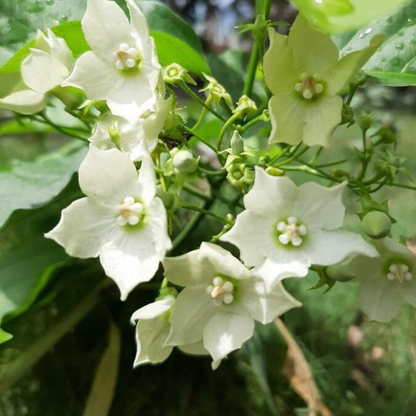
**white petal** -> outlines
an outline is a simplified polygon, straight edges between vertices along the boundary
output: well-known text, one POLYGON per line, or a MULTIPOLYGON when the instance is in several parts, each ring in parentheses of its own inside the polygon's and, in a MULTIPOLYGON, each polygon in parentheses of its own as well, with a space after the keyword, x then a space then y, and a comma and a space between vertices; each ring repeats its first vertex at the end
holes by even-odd
POLYGON ((200 250, 195 250, 177 257, 167 257, 163 260, 164 272, 165 277, 173 284, 185 287, 198 285, 202 283, 210 284, 215 274, 215 270, 207 258, 201 258, 200 254, 200 250))
POLYGON ((202 242, 200 249, 200 259, 207 259, 212 265, 215 271, 225 275, 231 277, 238 279, 250 279, 250 273, 248 269, 237 259, 229 252, 221 247, 214 244, 202 242))
POLYGON ((199 341, 191 344, 183 345, 178 346, 179 349, 186 354, 193 355, 203 356, 204 355, 209 355, 209 352, 204 348, 202 340, 199 341))
POLYGON ((113 63, 106 62, 93 52, 90 51, 85 53, 77 60, 73 71, 67 80, 62 83, 62 86, 73 86, 84 90, 88 98, 92 100, 107 100, 113 92, 121 89, 123 85, 125 77, 115 67, 113 63))
POLYGON ((79 181, 82 191, 89 196, 94 196, 107 201, 111 201, 116 204, 122 202, 126 196, 137 197, 141 195, 141 187, 137 181, 138 176, 136 168, 127 155, 116 149, 102 150, 90 145, 90 149, 79 170, 79 181))
POLYGON ((94 0, 89 0, 87 10, 82 20, 82 28, 89 46, 103 56, 109 56, 118 49, 121 43, 130 42, 130 25, 126 15, 118 5, 114 1, 94 0))
POLYGON ((83 198, 74 202, 68 207, 62 211, 61 219, 58 225, 51 231, 44 236, 52 239, 65 248, 66 252, 73 257, 87 258, 92 257, 97 257, 104 243, 110 239, 119 232, 119 227, 116 223, 116 219, 109 208, 90 198, 83 198))
POLYGON ((148 320, 153 319, 165 313, 170 310, 175 302, 174 299, 167 298, 148 304, 134 312, 131 318, 131 322, 134 323, 141 319, 148 320))
POLYGON ((241 283, 241 295, 244 307, 254 319, 261 323, 266 324, 272 321, 279 316, 293 308, 302 306, 302 304, 292 297, 285 289, 281 283, 277 283, 271 291, 267 291, 264 282, 258 279, 251 279, 241 283))
POLYGON ((412 279, 409 281, 404 280, 402 284, 400 285, 399 290, 403 299, 411 305, 415 307, 416 307, 416 269, 415 264, 412 271, 412 279))
POLYGON ((27 86, 35 91, 42 93, 45 93, 60 85, 69 75, 69 71, 67 67, 55 58, 43 51, 35 49, 32 49, 31 53, 23 62, 21 68, 23 80, 27 86))
POLYGON ((172 249, 172 243, 168 234, 167 213, 162 201, 156 197, 148 206, 147 219, 146 226, 152 238, 153 243, 161 261, 165 257, 166 251, 172 249))
POLYGON ((203 342, 204 340, 204 346, 209 352, 213 359, 212 365, 213 369, 217 368, 222 359, 226 357, 231 352, 240 348, 245 341, 252 337, 254 330, 254 321, 251 317, 232 314, 217 314, 209 322, 204 331, 203 342))
POLYGON ((139 171, 138 178, 138 182, 142 190, 141 197, 145 203, 149 203, 155 197, 156 191, 156 178, 153 161, 148 153, 147 149, 144 143, 140 143, 142 157, 141 158, 142 163, 139 171))
POLYGON ((255 181, 253 187, 250 191, 244 198, 244 202, 245 208, 258 214, 261 214, 267 216, 276 216, 273 220, 277 220, 277 216, 287 216, 292 215, 291 209, 293 200, 295 197, 298 190, 295 184, 288 177, 276 177, 268 174, 262 168, 256 167, 255 170, 255 181))
POLYGON ((240 257, 247 266, 255 266, 260 265, 265 258, 277 249, 277 245, 274 240, 273 232, 275 231, 273 220, 266 217, 256 215, 250 211, 246 210, 237 216, 235 224, 232 229, 223 235, 220 240, 233 244, 240 249, 240 257))
POLYGON ((120 126, 120 122, 128 124, 124 120, 118 117, 116 117, 109 115, 98 121, 95 127, 93 134, 88 140, 98 148, 102 150, 107 150, 112 148, 116 148, 115 144, 111 139, 108 130, 114 127, 113 126, 117 124, 120 126))
POLYGON ((190 344, 201 340, 203 336, 203 332, 205 327, 217 311, 217 307, 213 304, 212 299, 206 292, 206 285, 200 285, 183 289, 177 298, 170 320, 171 326, 171 330, 167 341, 167 345, 181 345, 190 344))
POLYGON ((100 260, 107 276, 114 280, 118 287, 121 293, 120 299, 125 300, 130 292, 139 284, 151 280, 156 273, 158 269, 161 259, 157 252, 153 243, 148 240, 149 235, 143 232, 140 236, 129 233, 125 233, 124 238, 120 241, 106 243, 102 248, 100 254, 100 260))
POLYGON ((328 230, 341 227, 343 224, 345 213, 345 207, 342 201, 342 196, 346 186, 346 182, 329 188, 319 185, 314 182, 307 182, 299 187, 295 205, 294 213, 299 217, 302 222, 306 222, 307 226, 313 226, 313 228, 322 228, 328 230))
POLYGON ((277 262, 272 259, 265 259, 259 266, 255 267, 252 271, 254 275, 260 277, 264 281, 267 291, 271 291, 275 287, 277 283, 286 278, 300 278, 304 277, 308 274, 310 263, 305 260, 295 260, 290 262, 284 263, 277 262))
POLYGON ((36 40, 35 47, 36 49, 40 49, 50 53, 51 55, 59 61, 69 70, 71 70, 74 64, 74 58, 70 49, 66 43, 64 39, 56 37, 56 35, 49 29, 47 29, 47 41, 49 46, 49 50, 42 49, 42 47, 39 47, 36 40))
POLYGON ((46 107, 47 103, 47 97, 43 94, 35 91, 29 90, 24 90, 12 94, 0 100, 0 109, 4 109, 13 111, 17 112, 21 114, 33 114, 37 113, 41 111, 46 107))
POLYGON ((165 346, 165 342, 170 330, 170 326, 168 321, 165 316, 160 316, 153 319, 139 321, 136 327, 136 336, 137 354, 134 363, 134 367, 147 363, 160 363, 166 360, 169 356, 173 348, 169 346, 165 346))
POLYGON ((325 231, 325 230, 319 233, 315 232, 314 236, 309 235, 310 241, 308 245, 308 259, 312 264, 323 265, 329 265, 336 264, 352 254, 361 254, 370 257, 378 257, 379 255, 376 249, 368 243, 359 235, 348 231, 342 230, 325 231))
POLYGON ((389 322, 392 318, 398 314, 402 300, 398 290, 397 289, 397 282, 391 282, 381 277, 382 278, 366 280, 361 283, 359 291, 359 298, 360 306, 364 312, 368 315, 370 319, 381 322, 389 322))
POLYGON ((136 33, 137 36, 142 39, 143 42, 146 42, 149 35, 149 30, 147 22, 143 14, 139 8, 136 2, 132 0, 127 0, 127 6, 129 10, 130 14, 130 20, 132 28, 136 33))

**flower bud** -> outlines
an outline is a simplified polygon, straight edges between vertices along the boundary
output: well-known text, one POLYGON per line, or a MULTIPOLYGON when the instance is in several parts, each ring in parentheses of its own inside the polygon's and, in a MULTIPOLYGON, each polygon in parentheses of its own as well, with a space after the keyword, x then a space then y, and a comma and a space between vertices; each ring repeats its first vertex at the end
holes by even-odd
POLYGON ((178 115, 174 112, 171 111, 168 115, 165 122, 163 129, 161 133, 161 137, 167 137, 178 141, 182 141, 183 137, 184 125, 184 120, 178 115))
POLYGON ((156 196, 159 197, 161 199, 166 209, 167 210, 168 210, 174 206, 175 200, 173 196, 169 193, 163 191, 162 189, 158 188, 157 187, 156 196))
POLYGON ((361 130, 366 131, 371 128, 372 124, 372 120, 373 116, 372 114, 368 114, 364 112, 362 112, 359 118, 358 123, 361 130))
POLYGON ((230 144, 231 142, 231 146, 232 154, 234 155, 238 155, 244 152, 244 142, 241 136, 237 130, 235 130, 231 139, 230 144))
POLYGON ((208 86, 204 88, 199 92, 207 91, 209 92, 209 96, 214 103, 215 109, 219 104, 222 98, 226 102, 227 106, 232 110, 234 107, 231 96, 221 84, 214 78, 205 74, 202 74, 208 82, 208 86))
POLYGON ((237 107, 233 112, 233 113, 237 113, 239 112, 246 115, 257 111, 257 107, 256 103, 247 96, 245 95, 244 95, 239 98, 237 105, 237 107))
POLYGON ((389 128, 387 127, 382 127, 376 131, 372 136, 373 137, 378 137, 377 144, 395 144, 397 141, 395 133, 389 128))
POLYGON ((280 177, 285 175, 285 172, 282 170, 275 167, 270 166, 266 168, 266 173, 271 174, 269 175, 280 177))
POLYGON ((342 118, 341 125, 348 124, 348 125, 352 125, 354 122, 354 116, 352 108, 348 105, 344 103, 343 105, 342 112, 342 118))
POLYGON ((326 267, 325 270, 327 277, 333 280, 341 282, 347 282, 355 278, 356 276, 355 272, 352 269, 350 265, 353 259, 352 257, 341 263, 326 267))
POLYGON ((198 163, 198 159, 195 159, 191 151, 187 149, 181 149, 174 153, 172 157, 173 165, 176 170, 182 173, 189 173, 193 172, 197 169, 198 163))
POLYGON ((191 84, 196 86, 196 83, 189 75, 187 70, 177 63, 173 63, 166 68, 163 75, 164 81, 169 84, 176 85, 180 84, 182 82, 191 84))
POLYGON ((362 221, 362 228, 366 235, 374 239, 379 239, 385 237, 390 233, 391 225, 391 220, 387 214, 383 212, 379 211, 371 211, 365 215, 362 221))

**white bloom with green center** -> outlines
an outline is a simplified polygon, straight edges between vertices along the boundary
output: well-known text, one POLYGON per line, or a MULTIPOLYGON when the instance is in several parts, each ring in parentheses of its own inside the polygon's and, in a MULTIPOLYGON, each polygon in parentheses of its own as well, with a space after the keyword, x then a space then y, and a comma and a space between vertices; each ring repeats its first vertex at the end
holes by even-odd
POLYGON ((255 320, 264 324, 268 323, 291 308, 302 305, 287 293, 281 284, 277 284, 271 291, 267 291, 263 280, 257 277, 229 252, 218 246, 208 243, 202 243, 200 249, 175 258, 165 258, 163 262, 166 278, 174 284, 184 287, 177 299, 170 317, 171 330, 166 345, 182 345, 191 344, 203 340, 203 345, 213 358, 212 368, 216 369, 222 360, 231 352, 237 349, 253 335, 255 320))
MULTIPOLYGON (((136 341, 137 351, 134 363, 134 367, 149 363, 155 364, 160 363, 166 360, 173 350, 173 346, 169 346, 165 345, 167 339, 171 328, 169 320, 176 298, 172 294, 165 297, 143 307, 136 311, 132 316, 131 320, 133 324, 136 324, 136 341)), ((204 348, 201 341, 193 344, 178 347, 184 352, 193 355, 207 355, 208 353, 204 348)))
POLYGON ((156 100, 156 91, 159 80, 161 67, 158 61, 153 39, 149 35, 148 25, 143 15, 134 0, 127 0, 127 4, 130 14, 130 22, 120 7, 114 1, 94 0, 88 0, 88 7, 82 21, 82 27, 87 41, 92 50, 82 55, 77 61, 73 72, 64 84, 74 86, 83 89, 90 100, 106 100, 113 114, 124 118, 132 123, 146 111, 156 100))
POLYGON ((268 174, 262 169, 256 166, 254 187, 244 198, 245 210, 237 216, 236 223, 231 230, 222 236, 221 240, 231 243, 239 248, 241 258, 247 266, 254 267, 253 272, 264 278, 268 288, 273 287, 282 278, 306 276, 311 265, 331 265, 339 262, 352 253, 362 254, 373 257, 377 256, 377 251, 360 236, 354 233, 339 229, 343 224, 346 210, 341 200, 346 183, 327 188, 310 181, 298 187, 287 177, 276 177, 268 174))
POLYGON ((289 36, 284 36, 276 33, 274 29, 269 29, 270 46, 264 58, 264 73, 266 83, 273 95, 269 103, 269 111, 272 124, 272 130, 269 140, 269 144, 281 142, 296 144, 303 141, 308 145, 328 146, 330 136, 335 127, 340 124, 343 101, 337 94, 350 83, 354 76, 368 60, 380 45, 383 36, 374 37, 369 46, 360 51, 354 52, 339 60, 339 51, 329 36, 317 29, 300 14, 291 28, 289 36))
POLYGON ((60 222, 46 237, 54 240, 65 248, 70 256, 82 258, 99 257, 106 274, 115 281, 121 291, 121 299, 125 300, 130 291, 140 283, 148 281, 153 277, 171 244, 167 231, 167 216, 162 201, 156 196, 156 181, 153 164, 149 156, 143 157, 139 174, 127 155, 116 149, 103 151, 91 146, 88 154, 79 169, 79 181, 81 189, 87 197, 74 202, 67 208, 63 210, 60 222))
POLYGON ((103 150, 114 148, 118 148, 129 155, 132 161, 136 161, 142 157, 142 148, 141 143, 145 143, 146 150, 151 153, 156 147, 158 143, 158 137, 163 128, 171 107, 172 101, 170 97, 166 100, 159 98, 156 103, 137 120, 132 124, 120 117, 111 115, 107 115, 97 123, 94 133, 90 140, 95 146, 103 150))
POLYGON ((375 243, 380 255, 379 258, 374 259, 358 256, 351 261, 349 267, 358 278, 356 279, 360 282, 359 295, 359 301, 361 309, 373 320, 383 322, 388 322, 399 313, 400 307, 403 302, 407 302, 416 308, 416 255, 409 250, 403 245, 389 238, 385 238, 375 243))
POLYGON ((47 98, 46 93, 60 86, 69 75, 74 65, 74 59, 71 51, 64 40, 55 36, 53 32, 48 29, 46 35, 42 32, 38 31, 34 46, 29 55, 23 62, 21 68, 23 82, 28 89, 15 92, 0 100, 0 108, 7 109, 23 114, 33 114, 43 110, 46 106, 47 102, 47 98))

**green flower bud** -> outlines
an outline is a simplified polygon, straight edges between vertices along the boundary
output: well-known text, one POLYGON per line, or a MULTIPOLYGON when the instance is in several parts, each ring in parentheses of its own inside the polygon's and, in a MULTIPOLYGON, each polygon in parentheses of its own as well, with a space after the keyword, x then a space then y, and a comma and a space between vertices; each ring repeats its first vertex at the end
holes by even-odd
POLYGON ((222 98, 231 110, 234 108, 231 96, 221 84, 214 78, 205 74, 202 74, 208 82, 208 86, 204 88, 199 92, 208 91, 209 95, 214 103, 215 109, 219 104, 222 98))
POLYGON ((230 144, 231 142, 231 146, 232 154, 234 155, 238 155, 244 152, 244 142, 241 136, 238 131, 235 130, 231 139, 230 144))
POLYGON ((162 201, 166 209, 167 210, 171 209, 173 206, 175 202, 174 197, 169 193, 163 191, 162 189, 158 188, 157 189, 156 194, 162 201))
POLYGON ((257 107, 256 103, 247 96, 245 95, 244 95, 238 99, 237 108, 232 113, 236 113, 240 112, 247 115, 248 114, 253 113, 257 111, 257 107))
POLYGON ((267 167, 265 171, 269 174, 273 176, 284 176, 285 174, 286 173, 282 170, 275 167, 270 166, 268 167, 267 167))
POLYGON ((354 122, 354 116, 352 108, 348 105, 344 103, 343 105, 342 112, 342 118, 341 125, 348 124, 348 125, 352 125, 354 122))
POLYGON ((197 169, 198 163, 198 159, 195 159, 191 151, 187 149, 181 149, 173 154, 172 159, 174 168, 178 171, 182 173, 189 173, 193 172, 197 169))
POLYGON ((174 112, 171 111, 166 119, 163 129, 161 133, 161 137, 167 137, 178 141, 182 141, 183 137, 184 127, 185 122, 182 118, 174 112))
POLYGON ((372 114, 368 114, 364 112, 362 112, 359 118, 358 123, 361 130, 366 131, 371 128, 372 124, 372 120, 373 116, 372 114))
POLYGON ((182 82, 191 84, 196 86, 196 83, 189 75, 187 70, 177 63, 174 63, 165 68, 163 76, 165 82, 176 86, 182 82))
POLYGON ((350 258, 350 259, 334 265, 326 267, 325 270, 327 277, 333 280, 341 282, 347 282, 357 277, 355 273, 351 268, 351 263, 354 258, 350 258))
POLYGON ((397 142, 396 135, 390 128, 386 127, 382 127, 376 131, 372 136, 373 137, 378 137, 377 143, 375 144, 394 144, 397 142))
POLYGON ((171 298, 176 298, 178 295, 178 291, 173 287, 165 287, 160 290, 159 295, 156 299, 157 300, 162 300, 170 297, 171 298))
POLYGON ((371 211, 365 215, 362 221, 362 228, 366 235, 374 239, 379 239, 385 237, 390 233, 391 225, 392 225, 390 217, 387 214, 380 211, 371 211))

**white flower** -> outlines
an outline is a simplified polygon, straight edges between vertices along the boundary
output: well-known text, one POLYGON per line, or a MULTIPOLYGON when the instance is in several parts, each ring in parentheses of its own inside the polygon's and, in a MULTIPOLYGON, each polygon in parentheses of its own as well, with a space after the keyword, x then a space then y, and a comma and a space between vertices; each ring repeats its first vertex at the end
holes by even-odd
POLYGON ((213 359, 212 368, 216 369, 222 360, 232 351, 240 348, 242 344, 252 336, 254 329, 254 320, 264 323, 268 323, 291 308, 302 305, 285 291, 281 284, 276 285, 272 291, 268 292, 262 279, 256 277, 242 263, 221 247, 207 243, 202 243, 200 249, 175 258, 165 258, 163 262, 166 278, 174 284, 184 287, 177 299, 170 318, 171 330, 166 345, 184 345, 194 343, 202 340, 205 348, 211 355, 213 359))
POLYGON ((254 272, 264 277, 268 287, 272 287, 279 280, 289 277, 306 277, 310 265, 331 265, 339 262, 352 253, 362 254, 373 257, 377 256, 377 251, 360 236, 351 232, 339 229, 344 224, 345 208, 342 202, 342 194, 345 187, 345 183, 329 188, 310 182, 304 184, 298 188, 289 178, 270 176, 263 169, 256 167, 256 176, 253 188, 244 198, 245 210, 237 216, 236 225, 220 239, 235 244, 239 248, 241 258, 247 266, 255 267, 254 272))
POLYGON ((90 139, 90 142, 100 149, 105 150, 112 148, 118 148, 129 155, 132 161, 136 161, 142 156, 141 151, 142 147, 140 143, 144 142, 148 152, 152 152, 156 147, 158 143, 158 137, 163 128, 165 122, 171 108, 171 98, 165 100, 160 98, 151 109, 147 111, 133 124, 131 124, 123 118, 111 115, 107 115, 97 123, 94 134, 90 139))
POLYGON ((23 114, 33 114, 41 111, 47 106, 47 98, 46 93, 61 85, 68 76, 73 67, 73 58, 72 53, 63 39, 57 38, 53 32, 48 29, 47 36, 39 30, 34 45, 29 55, 23 62, 21 68, 22 76, 26 89, 15 92, 0 100, 0 108, 11 110, 23 114))
MULTIPOLYGON (((176 299, 172 294, 162 299, 147 305, 136 311, 131 318, 132 324, 137 322, 136 329, 136 337, 137 353, 134 363, 134 367, 144 364, 151 363, 155 364, 160 363, 166 360, 173 350, 173 346, 166 346, 165 344, 170 331, 170 327, 169 318, 176 299)), ((202 341, 188 345, 178 347, 186 353, 194 355, 205 355, 209 353, 203 348, 202 341)))
POLYGON ((161 68, 158 61, 153 40, 149 35, 148 25, 143 15, 133 0, 127 0, 127 5, 130 12, 130 22, 120 7, 114 1, 94 0, 88 0, 88 7, 82 21, 82 27, 87 41, 92 50, 81 56, 76 63, 74 71, 63 85, 70 85, 83 89, 89 98, 93 100, 106 100, 113 114, 124 118, 132 123, 154 103, 156 99, 155 91, 158 85, 161 68))
POLYGON ((349 267, 357 277, 360 283, 359 294, 359 299, 360 305, 363 310, 371 319, 382 322, 387 322, 397 315, 403 301, 409 303, 416 308, 416 255, 409 250, 403 245, 389 238, 385 238, 376 242, 376 246, 380 254, 380 258, 372 259, 361 256, 355 258, 350 262, 349 267))
POLYGON ((64 80, 68 77, 73 67, 74 61, 72 53, 63 39, 56 37, 52 31, 48 29, 46 37, 40 30, 38 32, 34 48, 32 48, 30 54, 23 62, 21 68, 23 80, 28 87, 33 90, 40 93, 45 93, 61 85, 64 80))
POLYGON ((130 291, 139 283, 149 281, 154 275, 167 250, 171 248, 171 242, 167 233, 167 216, 162 201, 156 197, 156 180, 152 162, 149 157, 144 157, 139 174, 127 155, 116 149, 104 151, 91 146, 88 154, 79 169, 79 177, 80 187, 87 197, 74 202, 67 208, 63 210, 60 222, 46 237, 53 239, 65 248, 68 254, 75 257, 86 258, 100 256, 101 263, 107 275, 115 281, 121 291, 121 299, 125 300, 130 291))

